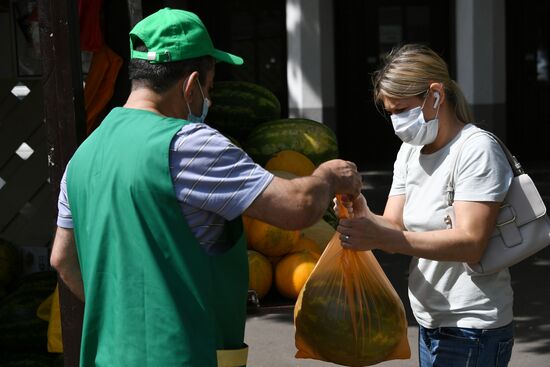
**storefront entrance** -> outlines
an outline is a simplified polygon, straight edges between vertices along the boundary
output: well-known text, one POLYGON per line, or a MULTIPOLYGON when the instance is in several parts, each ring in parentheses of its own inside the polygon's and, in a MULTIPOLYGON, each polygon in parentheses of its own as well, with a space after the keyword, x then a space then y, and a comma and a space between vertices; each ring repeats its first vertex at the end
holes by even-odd
POLYGON ((454 74, 454 56, 453 21, 454 1, 421 0, 375 1, 350 0, 346 1, 334 2, 335 24, 335 42, 337 130, 341 156, 357 163, 361 170, 391 170, 393 161, 401 142, 394 134, 391 124, 376 109, 372 100, 371 74, 379 65, 380 56, 392 49, 395 45, 407 43, 422 43, 428 45, 441 55, 450 64, 451 74, 454 74))
POLYGON ((535 168, 549 168, 550 154, 548 140, 550 136, 550 72, 549 68, 550 46, 550 3, 530 0, 520 2, 512 1, 506 1, 507 46, 507 132, 507 140, 510 148, 527 169, 531 165, 535 168))

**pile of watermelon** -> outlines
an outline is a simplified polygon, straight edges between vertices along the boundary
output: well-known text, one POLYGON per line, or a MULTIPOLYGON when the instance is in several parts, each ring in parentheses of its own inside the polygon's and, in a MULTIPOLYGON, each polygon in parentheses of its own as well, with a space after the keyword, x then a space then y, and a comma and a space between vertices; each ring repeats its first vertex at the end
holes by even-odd
POLYGON ((254 127, 263 122, 273 120, 280 118, 281 112, 280 102, 274 94, 266 88, 253 83, 237 81, 223 81, 215 83, 211 94, 212 104, 207 117, 208 124, 230 137, 238 141, 243 141, 254 127))
POLYGON ((239 81, 224 81, 215 83, 211 96, 212 104, 207 119, 207 123, 218 130, 244 149, 251 158, 261 165, 265 165, 267 161, 279 152, 285 150, 291 150, 299 152, 308 157, 316 166, 327 160, 338 158, 338 147, 336 137, 333 131, 321 122, 300 118, 282 118, 281 113, 281 105, 276 96, 268 89, 260 85, 252 83, 239 81))

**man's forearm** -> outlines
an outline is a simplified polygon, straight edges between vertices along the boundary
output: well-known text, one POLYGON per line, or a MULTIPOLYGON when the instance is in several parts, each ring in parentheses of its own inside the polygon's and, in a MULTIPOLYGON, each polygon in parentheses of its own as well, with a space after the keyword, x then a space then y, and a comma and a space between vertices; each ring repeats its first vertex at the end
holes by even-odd
POLYGON ((52 266, 58 271, 60 277, 74 295, 84 302, 84 294, 82 276, 79 262, 76 247, 73 231, 72 229, 58 227, 55 237, 50 261, 52 266))
POLYGON ((69 289, 77 298, 83 302, 85 299, 84 294, 83 283, 80 268, 76 269, 64 269, 60 271, 58 270, 60 278, 62 279, 65 284, 69 289))
POLYGON ((305 228, 314 224, 322 217, 329 205, 333 191, 328 183, 321 178, 312 176, 300 177, 289 180, 275 177, 273 181, 244 213, 244 214, 271 224, 284 229, 293 230, 305 228))
POLYGON ((361 183, 361 178, 356 169, 355 165, 349 162, 341 160, 332 160, 323 163, 315 170, 311 176, 299 177, 292 179, 284 179, 276 177, 246 210, 244 214, 285 229, 299 229, 308 227, 314 224, 321 218, 328 207, 335 193, 347 194, 355 197, 360 193, 361 183))

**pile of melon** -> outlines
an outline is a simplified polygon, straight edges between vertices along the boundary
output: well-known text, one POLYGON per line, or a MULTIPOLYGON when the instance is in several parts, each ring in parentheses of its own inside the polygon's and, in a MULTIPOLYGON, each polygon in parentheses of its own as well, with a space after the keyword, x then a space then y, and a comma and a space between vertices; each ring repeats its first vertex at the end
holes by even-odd
MULTIPOLYGON (((206 122, 217 129, 245 151, 254 161, 276 175, 287 179, 310 175, 320 163, 338 157, 338 148, 335 133, 321 122, 299 118, 282 118, 280 101, 269 89, 257 84, 239 81, 224 81, 215 83, 211 96, 213 102, 206 122)), ((296 299, 300 291, 324 249, 333 235, 336 219, 328 202, 327 212, 324 217, 311 227, 298 231, 288 231, 249 217, 243 217, 244 228, 247 238, 250 276, 249 289, 254 289, 261 300, 271 291, 290 299, 296 299)))
POLYGON ((252 159, 262 165, 278 153, 285 150, 296 151, 306 156, 316 166, 325 161, 338 158, 338 147, 335 133, 327 126, 321 122, 303 118, 286 118, 281 115, 281 106, 279 100, 269 89, 257 84, 240 81, 221 81, 214 83, 211 95, 212 103, 206 121, 209 125, 217 129, 237 145, 243 148, 252 159))
POLYGON ((252 218, 247 217, 245 221, 245 230, 247 238, 257 238, 260 234, 262 238, 258 243, 254 240, 248 240, 249 280, 249 289, 255 290, 260 300, 269 293, 272 287, 282 296, 295 301, 321 254, 324 247, 313 240, 303 235, 301 231, 292 231, 284 230, 252 218))
MULTIPOLYGON (((291 300, 295 300, 316 264, 322 252, 332 237, 335 231, 333 227, 322 218, 314 226, 301 230, 285 230, 251 217, 243 216, 243 223, 248 245, 249 271, 249 289, 255 290, 260 300, 271 291, 291 300)), ((266 162, 265 167, 276 175, 288 179, 311 174, 316 166, 304 155, 296 151, 286 150, 280 152, 266 162)))

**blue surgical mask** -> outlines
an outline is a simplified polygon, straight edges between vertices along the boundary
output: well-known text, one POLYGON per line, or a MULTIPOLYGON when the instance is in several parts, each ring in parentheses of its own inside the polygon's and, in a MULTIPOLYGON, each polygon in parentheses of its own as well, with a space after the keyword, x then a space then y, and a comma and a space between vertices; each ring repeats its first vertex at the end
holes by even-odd
POLYGON ((422 110, 426 99, 422 105, 423 106, 416 107, 398 114, 392 114, 391 117, 393 127, 396 135, 404 142, 412 145, 421 146, 429 144, 433 142, 437 136, 439 121, 438 117, 439 107, 439 103, 437 106, 437 110, 435 118, 429 121, 425 121, 422 110))
POLYGON ((202 112, 200 116, 197 116, 193 114, 190 108, 189 103, 187 103, 188 111, 188 113, 187 120, 194 123, 204 123, 206 117, 210 106, 210 100, 204 96, 200 82, 196 79, 199 86, 200 91, 203 98, 203 101, 202 112))

